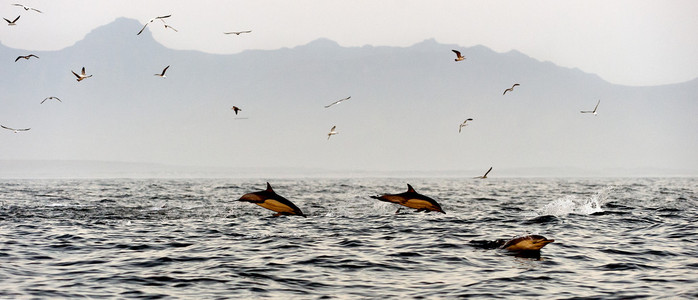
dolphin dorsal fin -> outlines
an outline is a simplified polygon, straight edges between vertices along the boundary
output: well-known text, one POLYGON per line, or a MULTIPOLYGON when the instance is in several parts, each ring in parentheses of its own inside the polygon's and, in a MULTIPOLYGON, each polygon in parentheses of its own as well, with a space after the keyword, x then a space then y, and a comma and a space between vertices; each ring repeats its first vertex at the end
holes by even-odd
POLYGON ((407 192, 415 192, 414 188, 409 184, 407 184, 408 190, 407 192))
POLYGON ((267 183, 267 187, 266 191, 273 192, 273 190, 270 184, 269 183, 268 181, 267 183))

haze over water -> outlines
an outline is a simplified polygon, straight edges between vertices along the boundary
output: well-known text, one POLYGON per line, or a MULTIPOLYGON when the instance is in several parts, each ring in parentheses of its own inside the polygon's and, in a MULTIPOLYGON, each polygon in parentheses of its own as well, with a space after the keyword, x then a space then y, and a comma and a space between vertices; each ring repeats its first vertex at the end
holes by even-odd
POLYGON ((493 298, 569 298, 582 297, 614 299, 640 297, 661 298, 694 298, 698 295, 695 215, 698 211, 698 183, 695 178, 571 179, 370 178, 336 179, 308 179, 271 179, 276 192, 297 204, 309 216, 269 218, 272 212, 252 204, 233 201, 245 193, 265 188, 262 179, 158 179, 2 180, 0 192, 0 298, 69 298, 92 297, 121 298, 334 298, 401 297, 451 298, 473 296, 493 298), (540 259, 515 257, 499 250, 486 250, 470 246, 472 241, 490 240, 534 233, 556 240, 541 250, 540 259), (395 215, 396 206, 368 198, 373 194, 403 192, 409 182, 417 191, 437 200, 448 214, 423 214, 404 210, 395 215))

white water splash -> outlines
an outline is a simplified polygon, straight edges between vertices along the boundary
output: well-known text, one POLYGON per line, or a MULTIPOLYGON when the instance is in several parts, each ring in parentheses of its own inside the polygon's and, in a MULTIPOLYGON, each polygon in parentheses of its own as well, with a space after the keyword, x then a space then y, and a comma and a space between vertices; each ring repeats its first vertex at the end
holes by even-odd
POLYGON ((607 189, 605 189, 590 197, 585 199, 581 199, 575 195, 570 195, 554 200, 543 207, 539 212, 540 215, 546 215, 563 216, 571 214, 582 214, 587 215, 604 211, 601 207, 603 203, 607 189))

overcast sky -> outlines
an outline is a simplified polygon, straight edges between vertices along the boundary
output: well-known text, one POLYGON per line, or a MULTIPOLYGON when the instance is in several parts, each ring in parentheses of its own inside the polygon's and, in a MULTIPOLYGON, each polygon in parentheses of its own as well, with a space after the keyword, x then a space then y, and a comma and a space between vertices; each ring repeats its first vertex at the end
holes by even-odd
POLYGON ((305 44, 318 38, 329 38, 344 46, 408 46, 433 37, 439 42, 464 46, 483 45, 501 53, 515 49, 542 61, 550 61, 561 66, 578 68, 586 72, 597 74, 611 83, 627 85, 656 85, 683 82, 698 77, 698 1, 691 0, 681 1, 473 1, 335 1, 331 0, 271 1, 177 1, 167 0, 145 1, 65 1, 10 0, 0 2, 1 17, 12 20, 21 14, 16 26, 0 26, 0 42, 9 47, 30 50, 58 50, 69 46, 82 39, 90 31, 119 17, 133 18, 143 23, 156 16, 171 14, 168 23, 180 31, 176 36, 160 28, 151 28, 155 39, 169 48, 196 50, 212 53, 236 53, 249 49, 275 49, 305 44), (226 36, 223 31, 252 30, 252 34, 245 36, 226 36), (43 14, 13 6, 15 2, 42 10, 43 14))

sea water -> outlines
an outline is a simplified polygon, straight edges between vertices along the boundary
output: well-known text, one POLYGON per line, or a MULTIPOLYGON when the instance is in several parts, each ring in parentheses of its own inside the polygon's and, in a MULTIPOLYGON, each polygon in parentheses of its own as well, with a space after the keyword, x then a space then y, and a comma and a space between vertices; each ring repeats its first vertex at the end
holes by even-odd
POLYGON ((295 203, 308 217, 287 216, 272 218, 273 212, 250 203, 234 201, 244 194, 266 188, 266 179, 138 179, 0 180, 0 298, 55 298, 292 299, 416 298, 447 299, 462 297, 497 298, 698 298, 698 178, 563 179, 375 178, 328 179, 269 179, 276 192, 295 203), (470 241, 508 238, 526 234, 539 234, 556 241, 542 249, 539 258, 521 258, 504 251, 473 248, 470 241), (396 213, 397 205, 368 198, 372 195, 405 192, 409 182, 418 192, 437 200, 447 213, 416 213, 408 208, 396 213))

